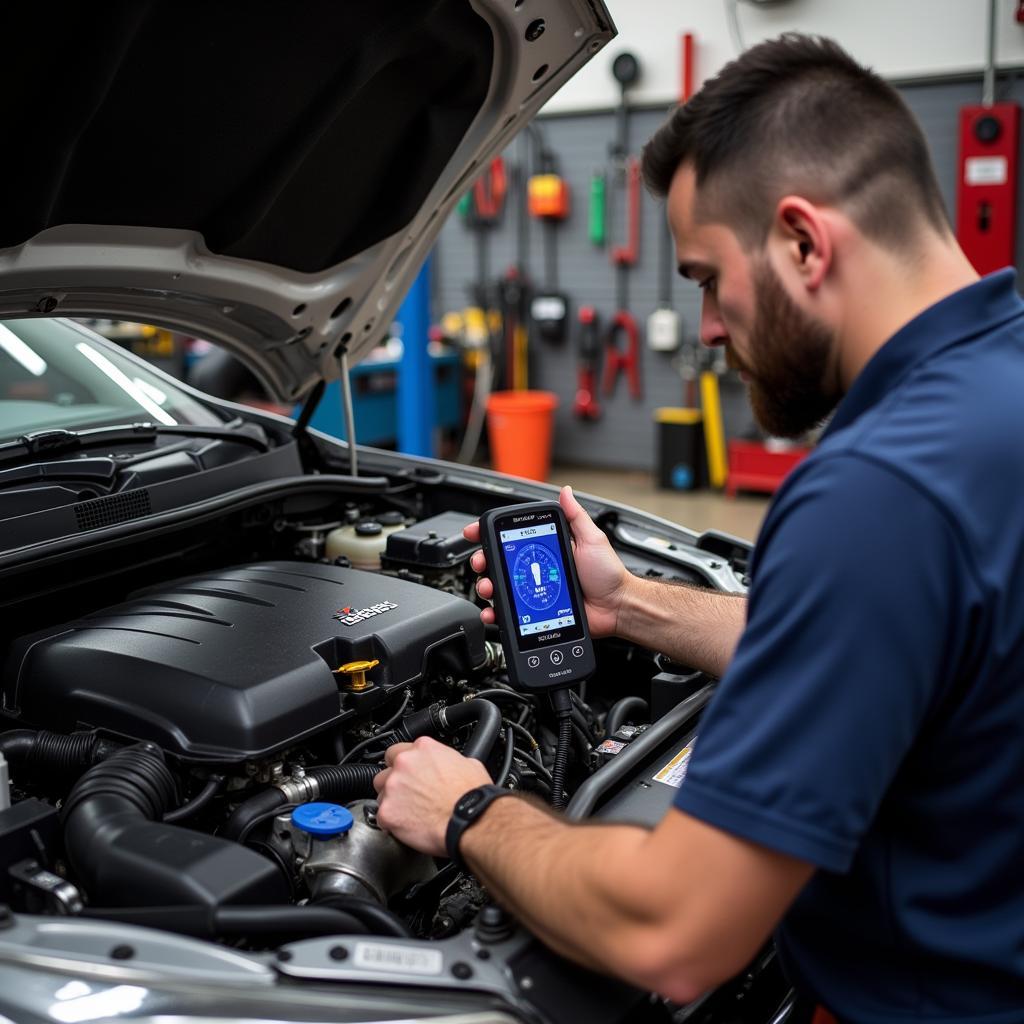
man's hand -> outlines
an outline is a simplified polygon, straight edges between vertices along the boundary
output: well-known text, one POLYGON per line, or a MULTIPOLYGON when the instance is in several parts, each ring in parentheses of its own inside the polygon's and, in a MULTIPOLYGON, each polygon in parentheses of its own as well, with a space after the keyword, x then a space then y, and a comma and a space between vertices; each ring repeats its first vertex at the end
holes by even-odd
POLYGON ((388 749, 385 756, 386 768, 374 778, 379 800, 378 821, 381 827, 409 846, 434 856, 445 856, 445 832, 456 802, 468 791, 492 781, 482 763, 469 758, 429 737, 421 737, 413 743, 396 744, 388 749))
MULTIPOLYGON (((592 634, 597 637, 615 634, 617 627, 619 611, 630 576, 611 546, 607 537, 596 525, 574 496, 569 486, 562 488, 559 501, 570 525, 574 558, 584 596, 587 620, 592 634)), ((493 581, 483 575, 477 582, 477 592, 484 600, 492 600, 494 592, 493 581)), ((484 552, 477 552, 471 559, 472 568, 481 575, 488 570, 484 552)), ((468 525, 464 530, 464 535, 469 541, 480 542, 479 522, 468 525)), ((493 609, 488 608, 481 611, 481 618, 487 624, 495 621, 493 609)))

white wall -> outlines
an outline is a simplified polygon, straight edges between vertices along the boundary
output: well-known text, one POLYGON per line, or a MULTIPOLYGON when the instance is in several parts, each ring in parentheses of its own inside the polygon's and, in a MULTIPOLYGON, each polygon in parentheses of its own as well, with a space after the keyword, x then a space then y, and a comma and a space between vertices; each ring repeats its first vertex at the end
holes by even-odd
MULTIPOLYGON (((989 0, 781 0, 767 5, 740 0, 737 11, 746 46, 790 29, 832 36, 857 58, 888 78, 935 76, 982 70, 986 55, 989 0)), ((672 104, 678 98, 680 75, 680 35, 687 31, 695 32, 697 49, 695 84, 710 76, 735 55, 726 14, 726 0, 605 0, 619 31, 618 37, 547 104, 545 113, 610 107, 618 103, 618 88, 610 71, 612 59, 623 50, 635 52, 642 64, 642 79, 631 91, 632 102, 672 104)), ((1024 26, 1016 21, 1017 0, 998 0, 997 65, 1024 65, 1024 26)))

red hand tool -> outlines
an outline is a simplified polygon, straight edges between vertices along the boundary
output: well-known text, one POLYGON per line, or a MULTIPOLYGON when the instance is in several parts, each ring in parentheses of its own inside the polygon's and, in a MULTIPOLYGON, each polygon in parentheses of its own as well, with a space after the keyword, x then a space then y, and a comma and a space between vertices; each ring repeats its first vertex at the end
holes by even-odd
POLYGON ((507 189, 507 178, 504 158, 498 157, 492 160, 485 174, 478 178, 473 187, 476 215, 481 221, 487 223, 495 223, 502 209, 507 189))
POLYGON ((641 385, 639 371, 640 339, 639 329, 635 319, 628 311, 620 309, 614 316, 610 324, 606 338, 606 344, 604 380, 604 395, 609 396, 613 393, 618 375, 622 371, 626 371, 631 396, 635 399, 641 398, 641 385), (620 332, 626 336, 626 346, 624 350, 617 345, 616 340, 620 332))
POLYGON ((600 355, 598 316, 592 307, 584 306, 579 309, 579 366, 578 389, 576 393, 573 410, 578 419, 595 420, 601 416, 601 410, 597 400, 597 366, 600 355))

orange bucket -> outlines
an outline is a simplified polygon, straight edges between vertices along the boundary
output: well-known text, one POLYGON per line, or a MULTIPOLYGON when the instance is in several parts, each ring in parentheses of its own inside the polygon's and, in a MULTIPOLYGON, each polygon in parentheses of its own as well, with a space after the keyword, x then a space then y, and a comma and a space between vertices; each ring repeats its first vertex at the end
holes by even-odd
POLYGON ((493 468, 499 472, 540 481, 547 480, 551 457, 554 411, 558 404, 558 397, 551 392, 522 390, 494 392, 487 401, 488 426, 493 468))

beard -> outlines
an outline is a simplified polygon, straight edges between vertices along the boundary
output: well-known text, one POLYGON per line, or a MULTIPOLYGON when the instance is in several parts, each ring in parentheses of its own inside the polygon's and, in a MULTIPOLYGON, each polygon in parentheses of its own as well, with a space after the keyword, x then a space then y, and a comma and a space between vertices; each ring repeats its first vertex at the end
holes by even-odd
POLYGON ((834 331, 804 312, 793 302, 776 274, 765 262, 754 267, 755 319, 750 335, 750 363, 741 362, 731 349, 727 350, 727 362, 732 368, 742 370, 749 376, 750 401, 757 422, 772 436, 796 439, 818 425, 831 413, 843 395, 832 361, 836 339, 834 331))

